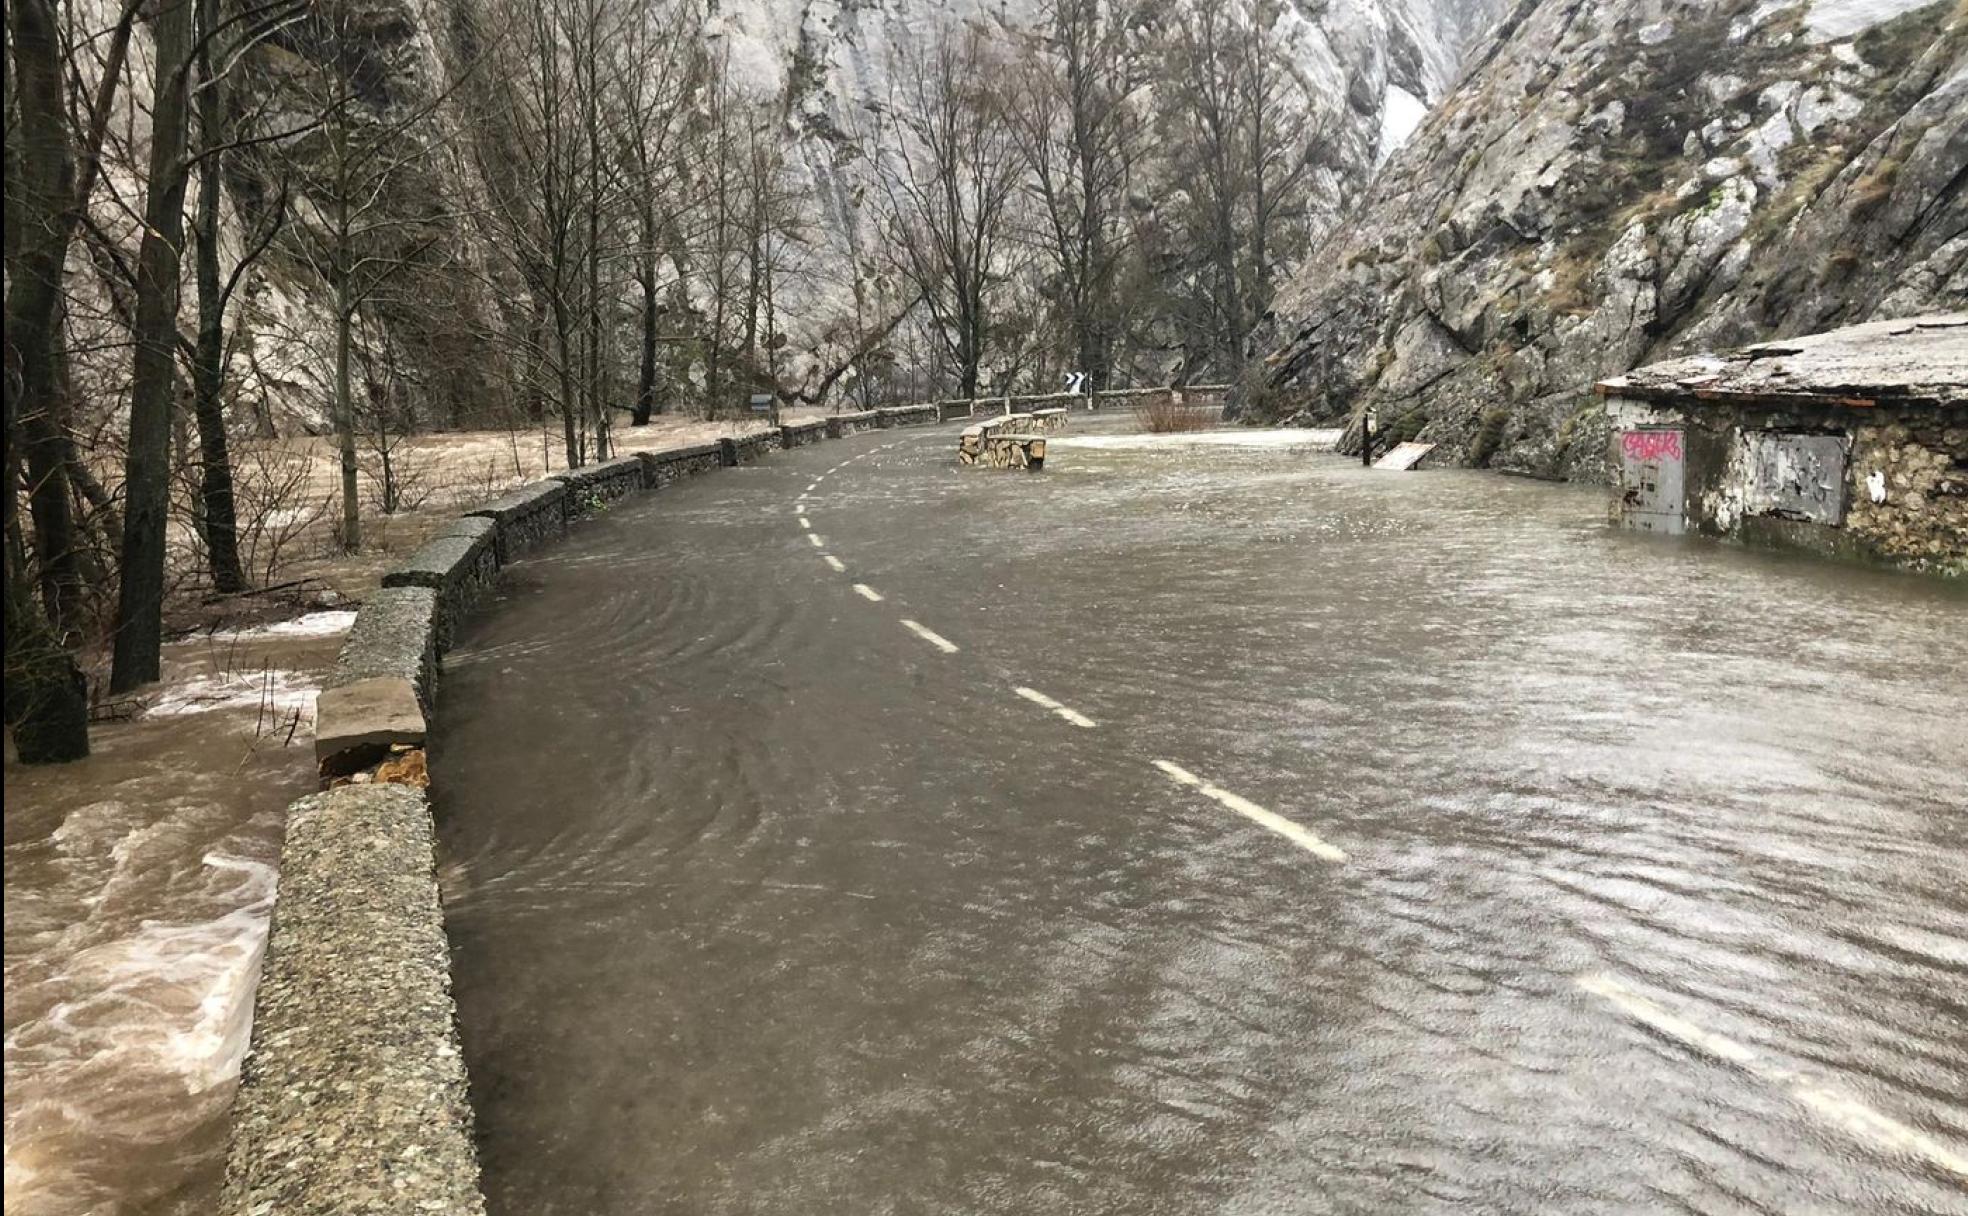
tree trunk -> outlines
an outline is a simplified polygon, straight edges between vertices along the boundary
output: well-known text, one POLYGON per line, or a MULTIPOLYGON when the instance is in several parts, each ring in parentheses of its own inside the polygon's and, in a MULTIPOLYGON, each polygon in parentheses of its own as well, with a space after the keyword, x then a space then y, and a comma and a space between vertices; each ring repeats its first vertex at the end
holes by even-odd
POLYGON ((139 255, 134 357, 121 582, 110 688, 119 693, 160 678, 161 622, 169 504, 169 442, 176 373, 177 311, 186 175, 187 79, 192 47, 192 5, 178 2, 160 9, 154 21, 156 88, 153 106, 145 228, 139 255))
POLYGON ((341 542, 345 552, 358 552, 362 542, 359 508, 359 487, 355 419, 351 383, 353 307, 348 301, 347 274, 338 275, 336 326, 335 387, 335 425, 339 458, 342 515, 341 522, 341 542))
POLYGON ((9 6, 16 120, 6 151, 6 233, 8 288, 5 309, 4 437, 0 439, 0 528, 0 580, 4 580, 4 718, 15 730, 16 749, 23 764, 77 759, 88 754, 86 686, 69 653, 54 640, 30 587, 17 509, 21 451, 18 411, 22 403, 47 401, 56 390, 53 358, 62 272, 72 221, 68 214, 74 185, 63 107, 58 22, 50 0, 13 0, 9 6))
MULTIPOLYGON (((222 182, 220 153, 211 150, 201 162, 196 230, 196 281, 199 319, 193 366, 193 402, 200 447, 200 494, 209 568, 215 591, 224 594, 243 592, 247 586, 239 557, 236 514, 223 401, 225 331, 219 261, 219 217, 222 182)), ((217 0, 199 0, 199 22, 207 40, 199 47, 199 125, 202 143, 211 148, 224 140, 221 80, 213 74, 210 38, 218 23, 217 0)))
MULTIPOLYGON (((640 365, 637 393, 631 417, 631 426, 648 425, 656 409, 658 339, 658 319, 659 313, 652 251, 645 254, 638 267, 638 280, 642 296, 640 365)), ((650 227, 645 221, 644 232, 648 235, 650 227)))

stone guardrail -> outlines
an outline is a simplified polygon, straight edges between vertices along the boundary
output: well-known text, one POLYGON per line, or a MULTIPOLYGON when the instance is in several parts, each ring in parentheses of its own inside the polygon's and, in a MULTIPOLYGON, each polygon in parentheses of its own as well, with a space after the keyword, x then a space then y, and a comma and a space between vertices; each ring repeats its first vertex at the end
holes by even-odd
POLYGON ((854 413, 840 413, 829 416, 826 420, 827 434, 828 438, 841 438, 860 431, 874 428, 878 425, 876 411, 868 410, 854 413))
MULTIPOLYGON (((501 569, 531 547, 562 535, 570 523, 632 493, 658 490, 688 476, 760 460, 766 453, 883 425, 872 410, 715 442, 620 458, 549 476, 465 513, 390 573, 362 605, 316 705, 316 756, 327 789, 291 805, 279 865, 279 883, 231 1129, 221 1210, 231 1216, 351 1216, 423 1212, 480 1216, 484 1211, 436 877, 434 836, 423 750, 442 675, 442 659, 467 615, 485 599, 501 569)), ((887 410, 889 427, 939 421, 937 406, 887 410)))
POLYGON ((1006 414, 1035 413, 1048 409, 1098 408, 1105 404, 1119 404, 1146 397, 1178 391, 1191 404, 1221 405, 1230 387, 1226 384, 1187 386, 1179 389, 1168 386, 1102 390, 1091 395, 1068 393, 1017 395, 1007 397, 945 400, 934 404, 942 421, 952 421, 959 418, 1001 417, 1006 414))

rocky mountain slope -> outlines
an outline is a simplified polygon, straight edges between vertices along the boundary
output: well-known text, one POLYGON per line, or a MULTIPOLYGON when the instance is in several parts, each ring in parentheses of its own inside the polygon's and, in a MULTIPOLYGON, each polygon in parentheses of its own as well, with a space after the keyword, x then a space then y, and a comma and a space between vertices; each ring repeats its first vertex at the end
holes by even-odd
MULTIPOLYGON (((810 201, 800 265, 781 288, 788 348, 779 365, 790 377, 835 361, 890 304, 877 281, 889 266, 873 237, 870 174, 892 171, 898 148, 869 145, 888 129, 869 118, 891 101, 892 68, 956 22, 978 24, 1008 47, 1040 18, 1039 0, 713 0, 704 37, 727 54, 733 88, 745 98, 784 114, 781 136, 794 181, 810 201)), ((1320 149, 1320 167, 1307 186, 1313 230, 1328 228, 1455 79, 1463 52, 1508 0, 1285 0, 1274 9, 1320 149)), ((455 86, 457 66, 471 61, 481 20, 474 0, 325 0, 316 20, 283 35, 258 56, 257 79, 274 91, 338 72, 359 72, 382 117, 411 110, 455 86)), ((327 303, 305 266, 281 266, 277 253, 242 294, 248 323, 235 368, 257 410, 310 426, 320 426, 327 303)), ((469 422, 498 396, 495 382, 514 378, 509 354, 496 340, 501 299, 443 288, 437 310, 425 299, 386 321, 398 353, 432 402, 426 424, 469 422)), ((488 195, 466 157, 432 157, 409 194, 478 204, 488 195)), ((1156 179, 1150 171, 1139 192, 1143 223, 1152 227, 1155 208, 1185 186, 1156 179)), ((454 262, 483 266, 493 261, 461 224, 454 262)), ((277 182, 250 182, 246 203, 275 194, 277 182)), ((289 182, 305 210, 307 183, 289 182)), ((255 223, 248 214, 230 226, 242 233, 255 223)), ((1154 10, 1139 6, 1138 20, 1153 21, 1154 10)))
POLYGON ((1604 433, 1588 386, 1595 380, 1671 354, 1968 304, 1968 2, 1866 0, 1520 0, 1470 58, 1462 80, 1379 176, 1282 303, 1283 336, 1247 406, 1255 414, 1344 420, 1371 406, 1385 434, 1435 441, 1462 462, 1561 476, 1600 476, 1604 433))
MULTIPOLYGON (((944 26, 967 21, 996 32, 1008 48, 1016 31, 1040 24, 1041 3, 1022 0, 726 0, 715 6, 710 36, 727 47, 738 86, 757 102, 784 102, 790 158, 800 166, 823 210, 822 245, 867 264, 858 165, 881 164, 891 149, 862 147, 855 133, 867 128, 866 114, 890 102, 891 72, 899 57, 919 52, 944 26)), ((1508 0, 1291 0, 1277 7, 1277 30, 1287 46, 1310 116, 1325 142, 1323 171, 1313 187, 1313 206, 1329 224, 1364 185, 1376 163, 1410 134, 1422 115, 1454 82, 1464 50, 1505 6, 1508 0)))

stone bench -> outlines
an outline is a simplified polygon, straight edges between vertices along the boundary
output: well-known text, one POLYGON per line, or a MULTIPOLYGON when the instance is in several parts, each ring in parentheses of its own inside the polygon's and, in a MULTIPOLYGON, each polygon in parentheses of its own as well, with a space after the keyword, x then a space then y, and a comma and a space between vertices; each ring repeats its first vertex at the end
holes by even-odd
POLYGON ((960 465, 989 468, 1013 468, 1040 471, 1043 467, 1047 442, 1044 436, 1000 430, 987 423, 966 427, 960 438, 958 458, 960 465))

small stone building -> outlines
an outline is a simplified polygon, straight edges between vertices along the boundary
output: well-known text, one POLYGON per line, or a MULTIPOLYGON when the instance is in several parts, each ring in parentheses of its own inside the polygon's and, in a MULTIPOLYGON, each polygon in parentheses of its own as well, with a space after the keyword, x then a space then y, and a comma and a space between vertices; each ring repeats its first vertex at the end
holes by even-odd
POLYGON ((1614 519, 1624 527, 1671 534, 1698 533, 1881 560, 1968 575, 1968 313, 1874 323, 1650 365, 1598 384, 1611 422, 1609 458, 1615 481, 1614 519))

